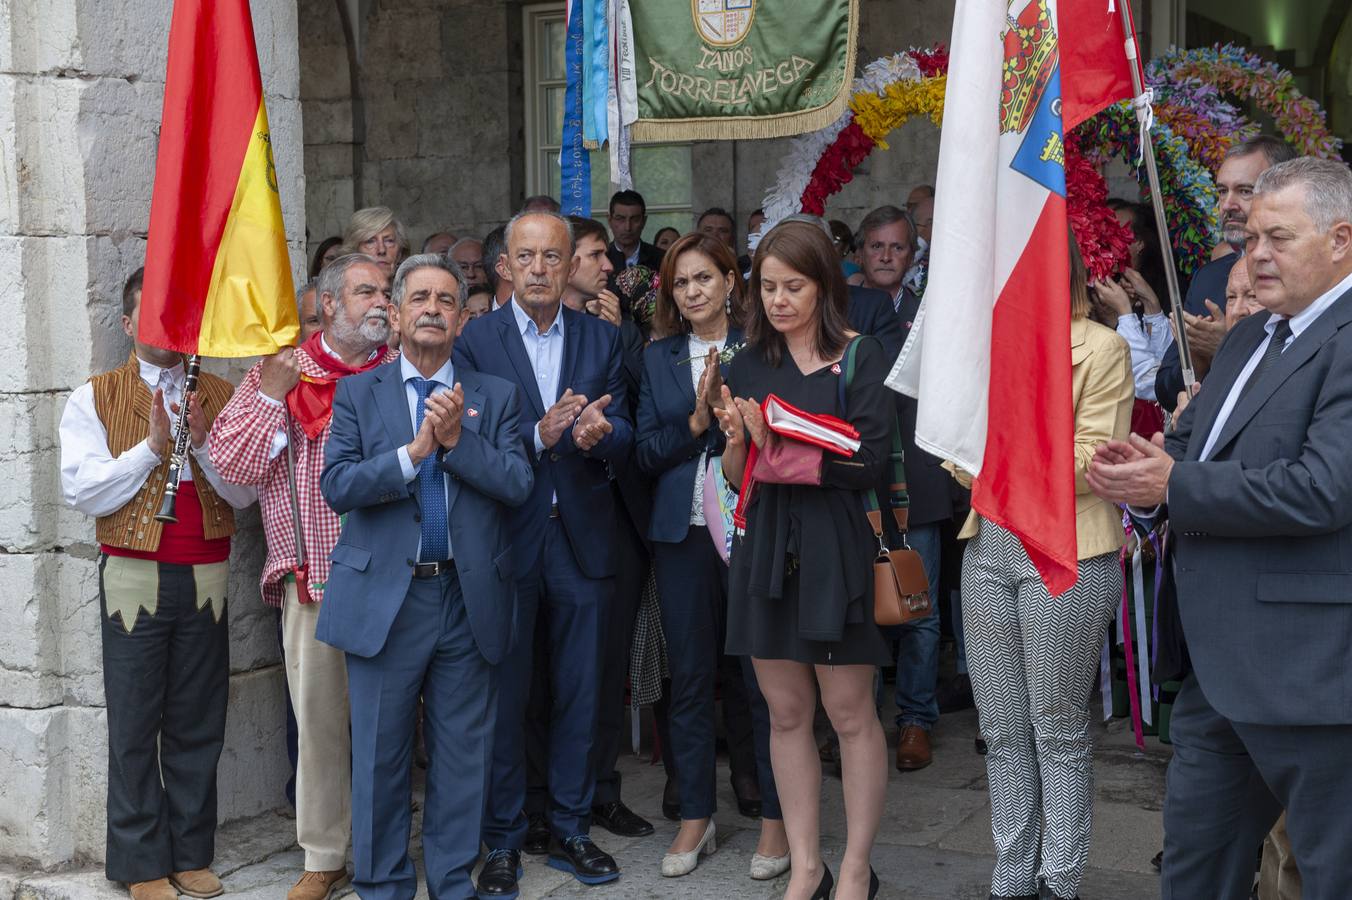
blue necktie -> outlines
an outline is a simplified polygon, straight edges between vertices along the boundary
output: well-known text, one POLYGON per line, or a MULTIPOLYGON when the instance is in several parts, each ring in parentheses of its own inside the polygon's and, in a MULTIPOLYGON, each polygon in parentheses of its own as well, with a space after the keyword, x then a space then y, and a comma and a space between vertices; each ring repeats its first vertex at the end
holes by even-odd
MULTIPOLYGON (((444 474, 434 453, 423 460, 417 474, 418 492, 421 508, 421 547, 419 556, 421 562, 436 562, 448 559, 450 555, 444 474)), ((417 397, 414 431, 416 435, 424 420, 426 399, 436 386, 438 382, 414 377, 413 384, 417 397)))

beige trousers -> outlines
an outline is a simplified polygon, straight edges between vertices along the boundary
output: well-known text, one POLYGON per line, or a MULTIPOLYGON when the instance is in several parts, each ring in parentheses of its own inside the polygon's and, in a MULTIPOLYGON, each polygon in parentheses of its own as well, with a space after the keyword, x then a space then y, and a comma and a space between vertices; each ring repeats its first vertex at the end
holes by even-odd
POLYGON ((1302 882, 1286 830, 1286 813, 1285 811, 1264 841, 1258 892, 1259 900, 1301 900, 1302 882))
POLYGON ((351 832, 351 748, 346 666, 344 653, 314 638, 320 603, 300 605, 294 583, 288 583, 282 609, 282 630, 288 688, 298 728, 298 754, 295 793, 297 841, 305 853, 305 868, 309 871, 332 871, 345 867, 351 832))

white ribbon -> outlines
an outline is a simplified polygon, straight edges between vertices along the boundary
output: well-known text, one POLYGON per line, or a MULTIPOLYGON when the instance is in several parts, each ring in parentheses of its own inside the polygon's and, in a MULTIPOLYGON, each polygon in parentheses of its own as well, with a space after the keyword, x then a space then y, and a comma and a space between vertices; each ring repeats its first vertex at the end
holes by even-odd
POLYGON ((1137 163, 1138 167, 1144 163, 1144 155, 1145 141, 1149 140, 1149 134, 1153 124, 1153 89, 1146 87, 1141 94, 1133 98, 1133 107, 1141 131, 1138 141, 1138 156, 1137 163))

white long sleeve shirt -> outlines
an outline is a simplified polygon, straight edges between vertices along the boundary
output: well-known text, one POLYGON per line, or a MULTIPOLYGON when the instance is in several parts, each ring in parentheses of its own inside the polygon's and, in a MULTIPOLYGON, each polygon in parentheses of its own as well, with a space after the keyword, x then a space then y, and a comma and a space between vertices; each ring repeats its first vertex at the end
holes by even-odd
MULTIPOLYGON (((163 458, 149 449, 148 440, 143 440, 117 457, 112 456, 108 446, 106 430, 96 411, 92 383, 86 383, 73 391, 65 407, 59 427, 61 483, 65 501, 80 512, 93 517, 106 516, 118 510, 132 499, 163 458)), ((208 445, 205 441, 202 446, 191 448, 192 454, 212 488, 233 508, 243 509, 256 501, 256 490, 251 486, 232 485, 222 480, 209 458, 208 445)), ((184 374, 182 364, 166 370, 138 358, 141 377, 152 393, 159 387, 164 388, 164 403, 173 423, 176 419, 169 405, 182 397, 184 374)), ((182 480, 192 480, 192 467, 184 467, 182 480)))
POLYGON ((1156 374, 1166 351, 1173 342, 1173 335, 1168 316, 1161 312, 1144 316, 1143 321, 1133 314, 1119 316, 1116 328, 1118 334, 1126 340, 1130 349, 1136 398, 1152 401, 1156 400, 1155 387, 1156 374))

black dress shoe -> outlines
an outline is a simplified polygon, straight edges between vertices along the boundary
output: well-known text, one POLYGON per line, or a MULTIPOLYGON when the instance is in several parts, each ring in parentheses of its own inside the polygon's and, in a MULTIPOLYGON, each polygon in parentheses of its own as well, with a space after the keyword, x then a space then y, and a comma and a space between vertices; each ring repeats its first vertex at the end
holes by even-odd
POLYGON ((754 779, 746 777, 732 779, 732 786, 736 799, 739 812, 742 816, 750 818, 760 818, 762 814, 762 800, 758 782, 754 779))
POLYGON ((582 883, 592 885, 607 883, 619 878, 620 872, 614 859, 594 844, 587 834, 578 834, 561 841, 555 838, 550 841, 548 866, 569 873, 582 883))
POLYGON ((982 736, 978 735, 975 739, 974 743, 975 751, 978 754, 984 756, 988 754, 988 747, 987 743, 982 736))
POLYGON ((546 818, 538 815, 530 815, 528 821, 528 826, 522 849, 527 854, 539 856, 547 853, 551 833, 546 818))
POLYGON ((513 900, 519 896, 518 883, 523 873, 520 863, 520 851, 504 849, 490 850, 479 875, 476 886, 477 896, 483 900, 513 900))
POLYGON ((680 821, 680 806, 679 793, 675 780, 668 779, 665 784, 662 802, 662 813, 665 818, 671 821, 680 821))
POLYGON ((817 888, 808 900, 830 900, 831 892, 834 886, 833 878, 829 869, 824 866, 822 877, 817 888))
POLYGON ((867 896, 868 900, 874 900, 880 888, 880 882, 876 873, 870 865, 870 882, 867 896))
POLYGON ((592 807, 592 822, 617 836, 634 837, 651 835, 654 831, 652 824, 636 814, 620 801, 616 801, 592 807))

